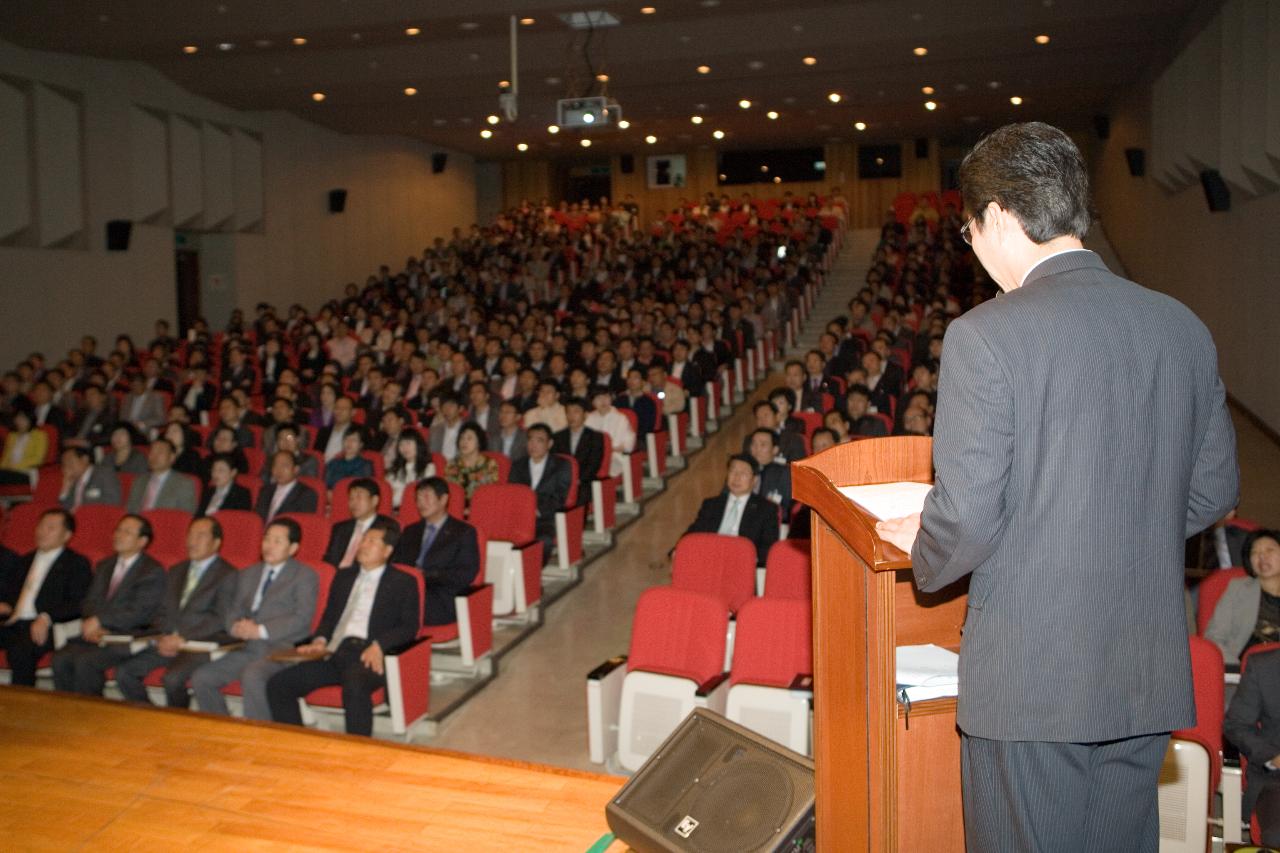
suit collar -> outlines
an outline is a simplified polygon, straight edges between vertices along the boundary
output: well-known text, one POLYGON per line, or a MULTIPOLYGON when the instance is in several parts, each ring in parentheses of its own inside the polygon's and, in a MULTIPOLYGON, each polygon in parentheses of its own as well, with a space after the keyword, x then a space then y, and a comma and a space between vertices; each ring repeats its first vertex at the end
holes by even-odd
POLYGON ((1048 257, 1031 268, 1024 279, 1022 287, 1026 287, 1040 280, 1079 269, 1091 268, 1106 272, 1110 272, 1102 260, 1094 251, 1086 249, 1072 249, 1048 257))

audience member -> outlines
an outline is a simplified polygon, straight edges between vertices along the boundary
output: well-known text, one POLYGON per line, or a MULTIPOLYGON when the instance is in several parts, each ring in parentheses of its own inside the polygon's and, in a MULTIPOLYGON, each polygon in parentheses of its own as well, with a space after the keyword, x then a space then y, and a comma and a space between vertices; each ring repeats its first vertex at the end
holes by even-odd
POLYGON ((1272 650, 1251 655, 1225 716, 1224 731, 1227 739, 1238 748, 1248 763, 1241 814, 1247 821, 1250 816, 1256 817, 1260 826, 1262 844, 1272 848, 1280 848, 1280 651, 1272 650))
POLYGON ((234 456, 230 454, 216 453, 210 458, 209 471, 209 479, 203 489, 201 500, 196 516, 208 516, 222 510, 252 510, 252 497, 249 489, 235 481, 238 473, 234 456))
POLYGON ((176 509, 192 513, 196 511, 198 503, 194 479, 173 470, 176 449, 166 438, 159 438, 151 443, 148 455, 148 472, 135 478, 131 486, 126 507, 131 514, 156 509, 176 509))
POLYGON ((571 467, 567 461, 551 453, 552 439, 551 430, 544 424, 535 424, 527 430, 527 455, 513 462, 509 482, 530 486, 536 494, 536 535, 543 545, 543 563, 548 562, 555 539, 555 514, 564 508, 572 485, 571 467))
POLYGON ((4 439, 3 453, 0 457, 0 485, 16 485, 29 486, 34 483, 39 466, 43 463, 48 449, 48 438, 43 431, 33 429, 32 415, 28 407, 22 406, 15 410, 11 419, 13 428, 4 439))
POLYGON ((579 484, 577 505, 585 505, 591 502, 592 483, 596 478, 603 463, 604 445, 602 434, 586 425, 587 405, 581 398, 569 398, 564 405, 568 425, 553 436, 553 453, 575 457, 578 465, 579 484))
POLYGON ((271 522, 279 513, 312 513, 317 511, 319 500, 315 491, 307 484, 298 482, 298 466, 293 454, 287 451, 280 451, 273 455, 271 469, 271 482, 259 492, 255 510, 262 518, 264 522, 271 522))
POLYGON ((1259 530, 1250 534, 1243 545, 1244 568, 1248 576, 1230 581, 1218 602, 1204 635, 1219 647, 1227 664, 1238 663, 1241 656, 1251 645, 1280 641, 1280 530, 1259 530))
POLYGON ((461 424, 456 442, 457 452, 455 456, 446 466, 444 474, 445 479, 462 487, 469 502, 477 487, 498 482, 501 474, 496 460, 486 455, 487 439, 482 429, 476 423, 469 421, 461 424))
POLYGON ((337 568, 344 568, 355 564, 356 554, 364 533, 373 528, 377 522, 386 522, 398 531, 399 525, 392 519, 379 513, 380 492, 378 482, 372 478, 361 477, 348 486, 347 500, 351 518, 333 524, 329 541, 322 560, 337 568))
POLYGON ((474 583, 480 570, 478 539, 475 528, 449 514, 449 490, 447 482, 438 475, 419 481, 415 496, 421 520, 408 526, 399 541, 393 559, 395 563, 415 566, 422 574, 425 582, 424 625, 452 625, 457 619, 454 599, 474 583))
POLYGON ((716 496, 703 501, 696 517, 685 534, 701 532, 733 536, 743 536, 751 540, 757 549, 758 565, 765 565, 769 548, 779 539, 779 506, 752 492, 756 485, 758 466, 754 458, 741 454, 729 457, 724 490, 716 496))
POLYGON ((386 473, 386 481, 391 489, 392 509, 400 509, 404 493, 408 486, 424 478, 437 475, 434 462, 429 452, 425 441, 417 430, 407 430, 399 439, 395 461, 386 473))

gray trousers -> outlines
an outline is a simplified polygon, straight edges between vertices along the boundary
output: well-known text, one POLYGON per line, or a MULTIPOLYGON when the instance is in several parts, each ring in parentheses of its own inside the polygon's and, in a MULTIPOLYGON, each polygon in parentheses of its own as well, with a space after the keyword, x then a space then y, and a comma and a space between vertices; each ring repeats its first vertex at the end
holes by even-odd
POLYGON ((268 660, 267 655, 274 649, 265 642, 253 641, 244 648, 233 651, 196 669, 191 677, 192 691, 200 710, 223 715, 230 714, 220 688, 238 679, 241 683, 244 718, 270 722, 271 716, 266 690, 266 682, 272 675, 290 665, 268 660))
POLYGON ((185 708, 189 706, 188 679, 195 670, 209 662, 209 654, 181 653, 173 657, 165 657, 153 648, 143 650, 116 667, 116 683, 126 700, 142 703, 151 703, 144 681, 153 670, 159 667, 165 668, 162 683, 168 707, 185 708))
POLYGON ((1158 779, 1169 740, 1168 733, 1097 743, 998 741, 962 735, 962 775, 966 846, 969 851, 985 853, 1103 853, 1155 853, 1159 848, 1158 779))

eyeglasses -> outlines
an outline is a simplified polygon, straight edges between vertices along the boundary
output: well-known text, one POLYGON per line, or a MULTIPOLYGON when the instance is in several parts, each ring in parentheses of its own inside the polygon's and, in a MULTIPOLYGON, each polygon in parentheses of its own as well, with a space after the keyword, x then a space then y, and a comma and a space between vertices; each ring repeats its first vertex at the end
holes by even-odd
POLYGON ((976 219, 972 218, 964 224, 960 230, 960 235, 966 244, 972 245, 971 227, 976 219))

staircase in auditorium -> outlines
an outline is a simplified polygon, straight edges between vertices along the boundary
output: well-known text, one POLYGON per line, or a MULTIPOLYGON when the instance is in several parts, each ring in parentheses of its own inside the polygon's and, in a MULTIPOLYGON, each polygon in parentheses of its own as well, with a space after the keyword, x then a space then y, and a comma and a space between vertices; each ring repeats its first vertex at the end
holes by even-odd
POLYGON ((816 299, 811 317, 798 339, 795 351, 787 354, 788 358, 801 357, 807 350, 816 348, 820 337, 829 321, 848 313, 848 301, 865 285, 866 277, 880 234, 880 229, 855 229, 848 232, 848 241, 834 263, 823 288, 816 299))

